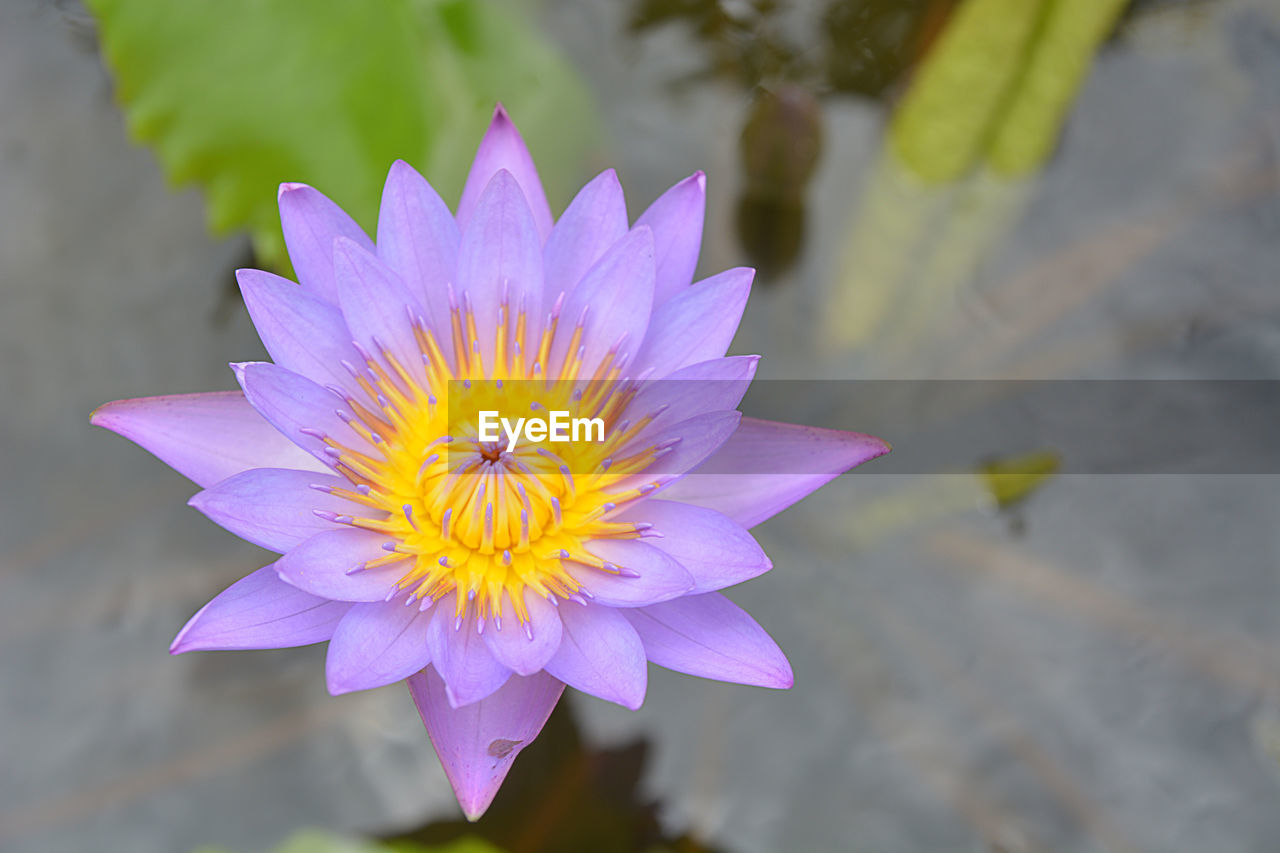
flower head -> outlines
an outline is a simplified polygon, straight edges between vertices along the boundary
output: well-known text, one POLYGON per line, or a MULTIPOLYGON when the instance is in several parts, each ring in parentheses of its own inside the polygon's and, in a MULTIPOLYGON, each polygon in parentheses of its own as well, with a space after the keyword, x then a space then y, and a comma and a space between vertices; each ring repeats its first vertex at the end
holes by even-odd
POLYGON ((792 685, 790 666, 768 634, 717 590, 766 572, 771 564, 747 530, 846 470, 888 450, 871 436, 744 419, 735 411, 755 370, 756 357, 724 357, 747 299, 753 271, 737 268, 691 284, 701 239, 705 182, 701 172, 675 185, 631 225, 616 175, 607 170, 585 186, 557 221, 553 219, 531 158, 500 106, 479 149, 455 215, 422 177, 402 161, 392 166, 383 195, 375 243, 334 204, 309 186, 284 184, 279 199, 285 238, 300 283, 252 269, 238 274, 246 305, 273 361, 232 365, 242 390, 118 401, 97 409, 92 421, 132 439, 204 488, 190 503, 236 535, 282 555, 213 598, 177 635, 172 651, 287 647, 327 641, 326 681, 334 694, 406 681, 464 810, 473 818, 484 812, 520 749, 534 739, 567 685, 633 709, 643 702, 649 661, 684 673, 779 689, 792 685), (586 435, 558 442, 545 431, 548 417, 583 426, 586 435), (509 429, 519 419, 543 420, 543 433, 509 429), (766 472, 750 462, 763 453, 777 460, 766 472), (508 418, 501 436, 491 431, 494 412, 508 418), (789 459, 806 459, 803 472, 787 468, 789 459))

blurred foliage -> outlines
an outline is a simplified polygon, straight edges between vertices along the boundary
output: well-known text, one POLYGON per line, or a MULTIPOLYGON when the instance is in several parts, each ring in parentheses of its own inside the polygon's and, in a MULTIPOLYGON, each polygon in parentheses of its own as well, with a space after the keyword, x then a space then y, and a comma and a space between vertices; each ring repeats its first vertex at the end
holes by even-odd
POLYGON ((1020 503, 1045 484, 1060 470, 1061 456, 1051 450, 988 460, 979 466, 979 474, 983 483, 993 498, 998 509, 1007 509, 1020 503))
POLYGON ((528 140, 555 203, 557 190, 581 178, 583 157, 597 139, 587 89, 566 62, 527 27, 509 4, 478 0, 308 0, 183 0, 86 0, 98 23, 103 55, 114 76, 132 136, 154 147, 171 184, 199 183, 205 191, 210 226, 218 233, 247 226, 260 262, 287 269, 276 208, 276 189, 283 180, 310 183, 323 191, 372 231, 385 174, 395 158, 405 159, 424 172, 446 199, 456 198, 495 102, 503 101, 528 140))
MULTIPOLYGON (((501 850, 482 840, 475 838, 463 838, 440 845, 426 846, 404 841, 387 843, 355 839, 321 830, 304 830, 296 833, 277 847, 273 848, 269 853, 504 853, 501 850)), ((224 848, 202 848, 194 853, 231 853, 224 848)))
POLYGON ((738 203, 737 230, 740 245, 765 283, 792 266, 803 248, 806 226, 805 195, 821 154, 823 139, 822 97, 851 95, 881 97, 890 93, 940 29, 957 0, 835 0, 816 6, 761 0, 727 3, 716 0, 636 0, 631 11, 630 29, 639 34, 667 25, 685 26, 707 54, 704 63, 670 82, 676 89, 709 79, 727 80, 750 91, 753 96, 739 142, 745 185, 738 203))
POLYGON ((1063 123, 1096 50, 1109 33, 1129 0, 964 0, 917 71, 910 88, 896 112, 891 129, 892 148, 911 172, 930 182, 950 182, 962 176, 984 158, 997 172, 1019 176, 1039 168, 1050 156, 1063 123))
POLYGON ((597 749, 585 744, 567 703, 560 702, 539 737, 522 753, 489 810, 476 824, 457 819, 435 822, 422 828, 390 838, 389 842, 436 845, 477 835, 512 853, 561 853, 565 851, 588 851, 592 853, 716 853, 713 849, 687 835, 673 836, 663 831, 658 821, 659 805, 643 797, 638 786, 650 751, 646 742, 638 741, 613 749, 597 749))

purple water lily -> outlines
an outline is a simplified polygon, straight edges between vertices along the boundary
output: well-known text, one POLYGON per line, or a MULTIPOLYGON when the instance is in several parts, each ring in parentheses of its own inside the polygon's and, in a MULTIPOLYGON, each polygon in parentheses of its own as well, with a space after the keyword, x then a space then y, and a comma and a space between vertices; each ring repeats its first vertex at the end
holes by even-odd
POLYGON ((242 390, 117 401, 98 408, 91 420, 136 442, 204 488, 190 503, 224 528, 282 556, 215 596, 178 634, 171 651, 278 648, 328 641, 326 680, 334 695, 405 680, 464 811, 473 820, 485 811, 521 748, 534 740, 567 685, 632 709, 644 701, 648 661, 691 675, 772 688, 790 688, 793 674, 781 650, 756 622, 718 591, 772 567, 748 530, 846 470, 888 451, 884 442, 866 435, 742 418, 737 409, 758 357, 724 357, 747 299, 754 271, 739 267, 692 284, 701 238, 706 185, 700 172, 673 186, 631 225, 615 172, 599 174, 554 221, 530 154, 500 106, 477 152, 455 216, 422 177, 403 161, 392 166, 383 194, 375 243, 332 201, 306 185, 284 184, 278 196, 284 235, 300 284, 255 269, 238 272, 245 303, 273 361, 233 365, 242 390), (482 437, 474 415, 486 406, 529 412, 557 407, 598 416, 605 425, 605 441, 497 443, 482 437))

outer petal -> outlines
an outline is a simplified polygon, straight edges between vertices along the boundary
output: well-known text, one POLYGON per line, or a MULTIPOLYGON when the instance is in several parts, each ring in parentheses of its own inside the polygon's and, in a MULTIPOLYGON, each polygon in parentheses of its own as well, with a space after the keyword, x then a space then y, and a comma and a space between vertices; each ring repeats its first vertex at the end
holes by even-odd
POLYGON ((332 303, 337 304, 338 289, 333 269, 333 241, 339 237, 348 238, 370 251, 374 248, 373 243, 359 226, 337 205, 312 187, 296 183, 285 183, 280 186, 278 198, 283 234, 292 263, 302 286, 315 295, 332 303))
POLYGON ((519 132, 500 103, 495 109, 491 123, 477 151, 457 209, 457 221, 464 230, 479 206, 479 201, 493 177, 501 170, 509 172, 514 178, 525 199, 538 235, 539 247, 546 240, 552 229, 552 215, 533 160, 519 132))
POLYGON ((737 432, 713 455, 696 470, 668 488, 663 495, 666 499, 704 506, 720 511, 744 527, 751 527, 783 510, 845 471, 890 451, 889 445, 880 439, 864 434, 744 418, 737 432))
POLYGON ((380 259, 395 272, 426 308, 426 318, 438 332, 449 327, 448 285, 453 282, 456 271, 460 234, 458 226, 448 208, 428 182, 405 161, 396 161, 391 167, 382 195, 377 234, 377 252, 380 259))
POLYGON ((647 684, 647 670, 644 651, 638 635, 621 613, 609 607, 590 605, 585 607, 565 604, 560 607, 563 632, 560 648, 545 667, 546 671, 572 687, 632 709, 638 709, 643 702, 647 684))
POLYGON ((357 529, 341 529, 324 532, 312 537, 282 557, 275 566, 277 572, 287 583, 306 591, 329 599, 352 602, 366 602, 383 601, 405 572, 403 562, 367 569, 356 569, 363 564, 388 554, 381 546, 386 539, 385 535, 357 529))
POLYGON ((342 366, 343 362, 360 366, 362 359, 351 344, 352 336, 340 311, 333 305, 308 293, 294 283, 273 274, 253 269, 241 269, 236 274, 246 306, 265 347, 276 364, 322 385, 352 386, 352 377, 342 366))
POLYGON ((772 568, 771 562, 755 540, 742 526, 715 510, 672 501, 651 499, 629 508, 613 520, 651 523, 662 536, 651 541, 652 547, 674 557, 692 576, 696 584, 688 592, 695 594, 717 590, 758 576, 772 568))
POLYGON ((596 603, 614 607, 632 607, 648 605, 672 599, 689 592, 694 586, 694 579, 688 570, 670 555, 646 542, 635 540, 605 540, 588 541, 585 549, 622 570, 618 573, 572 564, 568 573, 582 584, 596 603))
POLYGON ((543 672, 527 677, 513 676, 499 689, 481 701, 456 709, 447 700, 445 683, 432 667, 407 679, 411 695, 460 804, 469 820, 475 821, 485 812, 520 751, 531 743, 545 724, 565 688, 561 682, 543 672))
POLYGON ((345 402, 336 394, 293 372, 269 363, 255 362, 236 365, 237 374, 249 402, 269 423, 303 449, 327 464, 332 459, 326 452, 328 446, 320 436, 326 434, 347 448, 365 450, 369 446, 338 414, 345 402))
POLYGON ((457 626, 453 593, 436 603, 431 624, 427 636, 433 665, 446 683, 449 702, 455 707, 462 707, 483 699, 502 686, 513 673, 495 658, 477 629, 475 618, 469 615, 457 626))
POLYGON ((326 674, 328 689, 334 695, 382 686, 405 679, 424 668, 431 659, 426 634, 433 615, 398 601, 354 604, 338 625, 329 644, 326 661, 326 674))
POLYGON ((686 597, 640 609, 626 611, 625 616, 641 637, 649 661, 673 670, 712 679, 782 689, 792 687, 793 677, 789 663, 775 642, 748 614, 719 593, 686 597))
POLYGON ((482 636, 493 655, 499 662, 519 675, 531 675, 542 669, 558 648, 562 637, 562 628, 557 607, 538 595, 526 589, 524 600, 529 619, 527 624, 521 624, 515 616, 509 601, 505 602, 501 623, 488 626, 482 636))
POLYGON ((105 404, 93 412, 89 422, 110 430, 136 443, 203 488, 247 469, 261 467, 283 467, 327 471, 325 467, 279 432, 252 407, 240 390, 120 400, 105 404))
POLYGON ((334 476, 307 471, 263 468, 241 472, 193 496, 188 503, 221 526, 240 537, 259 546, 281 553, 326 530, 338 529, 332 521, 317 515, 315 511, 339 516, 365 514, 366 508, 312 487, 343 488, 350 486, 347 482, 334 476))
POLYGON ((638 350, 645 335, 652 306, 654 273, 652 236, 647 228, 640 227, 627 234, 606 252, 570 293, 562 309, 551 356, 551 375, 557 375, 561 364, 573 356, 568 350, 577 334, 583 356, 579 376, 591 376, 610 349, 615 349, 622 365, 631 360, 625 356, 638 350))
POLYGON ((641 417, 652 416, 652 420, 636 437, 644 441, 670 430, 676 423, 699 415, 736 409, 745 395, 756 372, 759 356, 738 356, 714 359, 685 367, 661 379, 646 382, 627 408, 624 418, 636 423, 641 417))
POLYGON ((583 187, 556 223, 544 248, 544 263, 546 284, 544 310, 549 310, 555 299, 562 293, 569 293, 609 247, 626 235, 629 227, 624 194, 615 172, 609 168, 583 187))
POLYGON ((340 283, 339 304, 355 341, 371 354, 382 355, 387 352, 395 357, 410 375, 425 381, 421 350, 414 332, 412 318, 426 315, 426 309, 395 273, 370 252, 348 240, 338 239, 334 244, 334 259, 335 273, 340 283))
POLYGON ((273 566, 267 566, 238 581, 214 598, 191 618, 173 641, 170 651, 174 654, 197 650, 259 649, 301 646, 328 640, 351 605, 314 596, 290 586, 279 579, 273 566))
POLYGON ((705 206, 705 175, 700 171, 673 186, 650 206, 636 222, 637 226, 647 225, 653 230, 656 250, 656 279, 654 305, 660 305, 681 292, 691 284, 701 245, 705 206))
POLYGON ((474 214, 463 227, 458 264, 458 284, 464 299, 468 300, 475 315, 481 353, 487 366, 492 366, 500 306, 506 296, 510 313, 508 328, 514 327, 520 306, 525 305, 527 341, 537 341, 541 333, 543 294, 543 275, 541 242, 525 197, 509 171, 501 170, 495 174, 477 203, 474 214))
POLYGON ((734 268, 707 279, 690 288, 683 289, 668 301, 657 305, 649 324, 648 333, 634 363, 635 372, 650 370, 655 377, 664 377, 684 366, 724 356, 736 332, 749 295, 754 270, 747 268, 734 268))

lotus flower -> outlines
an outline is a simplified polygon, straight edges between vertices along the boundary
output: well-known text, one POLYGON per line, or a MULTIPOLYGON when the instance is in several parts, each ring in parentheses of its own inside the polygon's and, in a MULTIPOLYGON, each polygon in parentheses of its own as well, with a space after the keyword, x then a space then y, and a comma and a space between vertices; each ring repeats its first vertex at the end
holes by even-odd
POLYGON ((463 809, 472 820, 485 811, 519 751, 536 737, 567 685, 634 710, 645 698, 648 662, 691 675, 773 688, 792 686, 790 664, 763 628, 719 591, 772 568, 748 530, 837 475, 889 449, 870 435, 744 419, 736 409, 756 366, 756 356, 725 357, 747 299, 754 271, 738 267, 692 284, 701 240, 705 179, 699 172, 672 187, 631 225, 616 174, 606 170, 583 188, 558 220, 554 220, 530 154, 500 106, 479 148, 454 215, 424 179, 403 161, 392 165, 382 198, 375 243, 336 205, 310 186, 285 183, 278 194, 282 225, 298 283, 255 269, 237 273, 245 304, 273 361, 233 364, 241 390, 122 400, 99 407, 91 421, 133 440, 203 488, 190 504, 228 530, 281 556, 210 600, 179 632, 171 651, 279 648, 327 641, 326 682, 334 695, 405 681, 463 809), (557 406, 602 417, 604 441, 495 443, 481 438, 474 415, 483 406, 526 414, 557 406))

